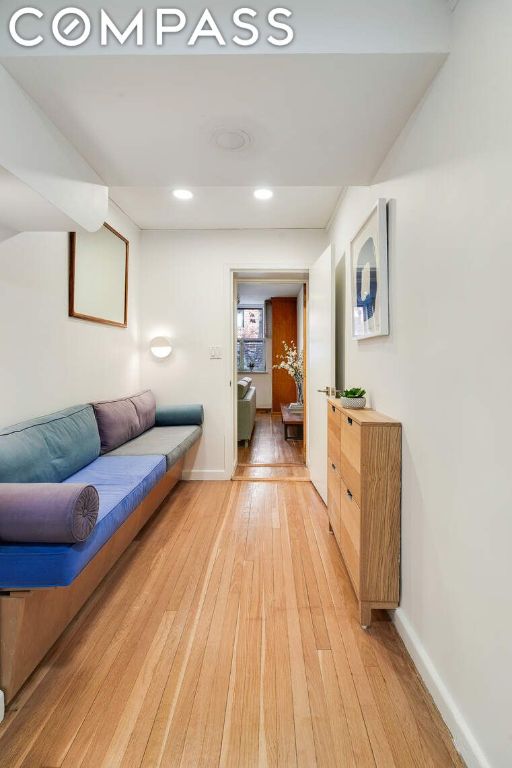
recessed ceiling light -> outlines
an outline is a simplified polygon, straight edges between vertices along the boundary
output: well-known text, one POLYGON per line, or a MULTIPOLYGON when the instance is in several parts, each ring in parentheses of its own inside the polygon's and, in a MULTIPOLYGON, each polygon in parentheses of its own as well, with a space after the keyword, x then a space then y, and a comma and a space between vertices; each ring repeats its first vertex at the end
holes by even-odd
POLYGON ((235 152, 243 149, 249 146, 252 142, 252 138, 248 132, 238 128, 219 128, 213 132, 212 139, 218 148, 227 151, 235 152))
POLYGON ((187 201, 193 199, 194 195, 190 190, 184 189, 174 189, 173 192, 173 196, 177 199, 183 201, 187 201))
POLYGON ((272 190, 267 188, 259 188, 254 191, 254 196, 257 200, 266 201, 272 198, 274 194, 272 190))

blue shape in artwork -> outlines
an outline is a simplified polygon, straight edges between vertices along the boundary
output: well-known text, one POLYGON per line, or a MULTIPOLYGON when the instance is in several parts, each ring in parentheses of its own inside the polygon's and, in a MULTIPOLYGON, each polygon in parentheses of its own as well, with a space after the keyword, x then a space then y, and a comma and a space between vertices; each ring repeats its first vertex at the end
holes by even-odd
POLYGON ((365 323, 372 318, 375 312, 378 283, 375 242, 372 237, 369 237, 364 244, 358 254, 356 269, 356 295, 357 307, 363 308, 363 318, 365 323), (369 282, 365 281, 366 285, 363 285, 363 277, 365 273, 369 275, 369 282))

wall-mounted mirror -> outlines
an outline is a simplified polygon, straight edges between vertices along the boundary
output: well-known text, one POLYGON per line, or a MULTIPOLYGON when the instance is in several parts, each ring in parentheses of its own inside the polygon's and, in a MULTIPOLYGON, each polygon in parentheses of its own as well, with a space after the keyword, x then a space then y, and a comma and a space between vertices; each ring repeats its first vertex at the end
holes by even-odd
POLYGON ((128 273, 129 241, 107 223, 99 231, 92 233, 86 232, 70 233, 69 278, 69 316, 100 323, 122 327, 127 327, 128 273))

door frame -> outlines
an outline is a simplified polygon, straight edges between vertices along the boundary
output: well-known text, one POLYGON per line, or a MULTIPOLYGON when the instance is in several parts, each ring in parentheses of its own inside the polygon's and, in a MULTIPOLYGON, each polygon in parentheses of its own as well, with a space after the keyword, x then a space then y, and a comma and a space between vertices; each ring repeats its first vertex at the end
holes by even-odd
MULTIPOLYGON (((225 321, 226 325, 225 337, 227 342, 225 389, 226 438, 225 449, 225 457, 226 479, 231 479, 236 469, 238 460, 237 421, 237 389, 235 385, 237 380, 236 359, 236 317, 235 310, 236 286, 238 282, 260 281, 273 282, 289 282, 306 283, 306 296, 309 277, 310 265, 282 266, 276 266, 274 261, 273 265, 257 264, 226 265, 224 272, 224 297, 226 309, 225 321), (294 277, 300 274, 307 275, 306 279, 294 277)), ((309 334, 308 330, 307 313, 304 313, 305 384, 306 406, 304 416, 304 433, 305 461, 307 466, 309 452, 307 442, 307 405, 309 394, 307 383, 307 346, 309 334)))

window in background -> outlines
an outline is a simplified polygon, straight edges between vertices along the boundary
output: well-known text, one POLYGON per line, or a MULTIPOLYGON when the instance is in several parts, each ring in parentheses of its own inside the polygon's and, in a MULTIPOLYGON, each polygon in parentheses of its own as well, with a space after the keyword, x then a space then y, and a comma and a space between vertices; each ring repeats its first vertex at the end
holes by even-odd
POLYGON ((239 372, 265 372, 266 368, 265 359, 264 316, 263 307, 254 308, 250 307, 237 308, 237 368, 239 372))

